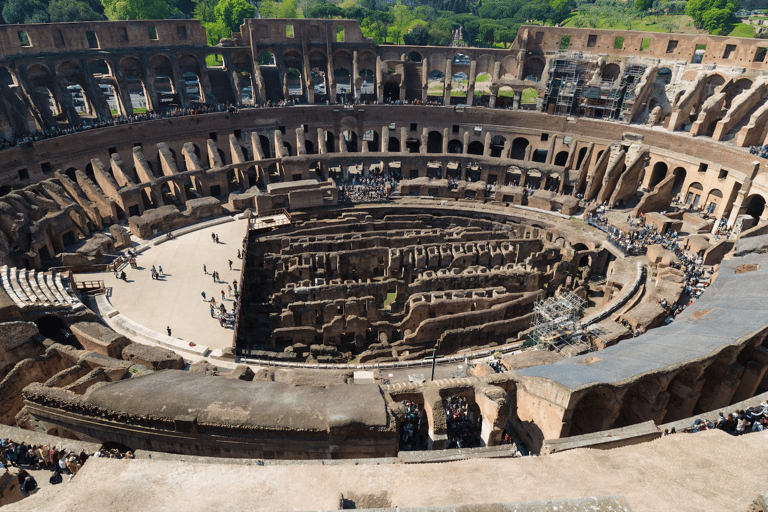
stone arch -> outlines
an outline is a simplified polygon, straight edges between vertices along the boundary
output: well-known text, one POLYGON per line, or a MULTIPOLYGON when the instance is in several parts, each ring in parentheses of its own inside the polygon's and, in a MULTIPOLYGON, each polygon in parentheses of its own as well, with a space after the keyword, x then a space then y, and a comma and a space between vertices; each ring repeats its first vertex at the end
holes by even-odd
POLYGON ((371 152, 381 152, 381 143, 379 134, 376 130, 370 129, 364 133, 363 140, 368 142, 368 150, 371 152))
POLYGON ((335 138, 334 134, 330 131, 326 131, 325 134, 326 153, 333 153, 337 152, 335 145, 335 138))
POLYGON ((316 154, 316 152, 313 141, 309 140, 310 139, 305 139, 304 143, 305 145, 305 153, 308 154, 316 154))
POLYGON ((471 58, 465 54, 461 53, 457 53, 452 60, 452 66, 467 66, 471 64, 471 58))
POLYGON ((512 147, 512 158, 519 160, 524 160, 525 156, 526 150, 530 143, 527 138, 522 137, 518 137, 513 140, 512 147))
POLYGON ((609 428, 614 421, 612 412, 616 409, 617 401, 616 395, 612 389, 604 386, 599 386, 583 394, 573 409, 569 434, 571 436, 586 434, 603 431, 609 428))
POLYGON ((554 164, 556 166, 565 166, 569 155, 568 151, 560 151, 555 155, 554 164))
POLYGON ((388 141, 387 144, 387 151, 389 152, 398 153, 401 151, 401 147, 399 139, 396 137, 391 136, 388 141))
POLYGON ((455 154, 461 154, 463 151, 463 143, 457 139, 453 139, 448 142, 448 153, 455 154))
POLYGON ((355 152, 359 151, 358 144, 358 138, 356 133, 352 130, 346 130, 342 132, 342 137, 346 145, 347 152, 355 152))
POLYGON ((400 88, 398 83, 392 78, 388 78, 383 85, 383 96, 386 101, 398 101, 400 98, 400 88))
POLYGON ((36 93, 46 95, 47 99, 44 105, 50 108, 51 114, 55 116, 62 111, 61 105, 54 94, 54 83, 53 76, 49 68, 42 64, 36 63, 29 66, 26 70, 26 74, 35 90, 36 93))
POLYGON ((534 56, 526 59, 523 68, 523 79, 537 82, 541 80, 545 65, 545 61, 540 57, 534 56))
POLYGON ((274 53, 270 51, 263 51, 258 54, 257 59, 259 66, 276 66, 276 61, 274 53))
POLYGON ((657 379, 650 377, 646 377, 630 385, 623 398, 620 411, 618 417, 611 428, 618 428, 636 424, 651 420, 660 420, 657 415, 662 411, 656 411, 655 407, 659 393, 659 383, 657 379))
POLYGON ((659 161, 653 166, 648 184, 648 189, 653 189, 658 184, 665 178, 668 171, 668 167, 666 163, 662 161, 659 161))
POLYGON ((443 142, 443 137, 442 133, 433 130, 429 132, 428 136, 427 147, 427 153, 442 153, 443 149, 442 150, 443 142))
POLYGON ((441 70, 435 69, 429 73, 427 78, 428 86, 428 96, 437 97, 443 98, 444 93, 445 81, 445 75, 441 70))
POLYGON ((419 153, 420 151, 421 141, 414 137, 410 137, 406 139, 405 145, 409 153, 419 153))
POLYGON ((506 138, 501 135, 496 135, 492 137, 490 147, 490 156, 496 158, 501 158, 503 150, 506 142, 506 138))
POLYGON ((577 157, 576 169, 581 169, 582 165, 588 149, 587 147, 582 147, 579 151, 577 157))
POLYGON ((708 194, 704 204, 705 210, 706 212, 711 214, 715 212, 717 208, 722 202, 723 195, 721 190, 717 189, 711 189, 708 194))
POLYGON ((660 83, 665 86, 670 84, 672 77, 672 71, 667 67, 662 67, 658 70, 655 81, 660 83))
POLYGON ((703 369, 702 364, 695 364, 682 369, 675 375, 667 386, 666 389, 670 396, 662 422, 667 423, 680 420, 689 417, 692 413, 693 408, 700 393, 700 388, 702 383, 701 376, 703 369))
POLYGON ((271 158, 271 146, 270 141, 268 137, 264 135, 259 135, 259 142, 263 152, 264 158, 268 159, 271 158))
POLYGON ((689 185, 685 199, 685 204, 693 208, 698 208, 703 192, 703 187, 701 183, 697 182, 694 182, 689 185))
POLYGON ((406 56, 406 61, 417 63, 421 63, 423 59, 420 53, 416 51, 410 51, 406 56))
POLYGON ((682 187, 685 182, 687 173, 686 169, 683 167, 678 167, 673 170, 673 174, 675 178, 673 185, 673 195, 681 194, 682 187))
POLYGON ((621 72, 621 69, 619 65, 615 63, 608 63, 603 67, 601 75, 601 80, 604 82, 609 82, 613 83, 618 79, 621 72))
POLYGON ((766 199, 763 195, 759 193, 755 193, 747 197, 744 202, 744 206, 746 206, 745 214, 751 215, 756 218, 760 218, 763 214, 765 209, 766 199))
POLYGON ((469 154, 482 156, 484 153, 484 146, 482 142, 478 141, 473 141, 468 145, 467 152, 469 154))

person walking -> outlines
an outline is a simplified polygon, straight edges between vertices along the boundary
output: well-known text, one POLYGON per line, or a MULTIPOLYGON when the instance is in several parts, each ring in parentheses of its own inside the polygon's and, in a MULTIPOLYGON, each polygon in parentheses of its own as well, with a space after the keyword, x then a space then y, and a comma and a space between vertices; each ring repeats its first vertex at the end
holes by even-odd
POLYGON ((227 287, 227 291, 228 295, 232 295, 232 286, 228 284, 227 287))
POLYGON ((201 294, 204 301, 206 300, 206 295, 205 291, 202 291, 201 294))
POLYGON ((229 268, 230 272, 232 269, 232 264, 233 264, 232 260, 228 260, 229 268))
POLYGON ((210 304, 210 313, 212 318, 214 318, 215 317, 214 312, 214 308, 213 304, 210 304))
POLYGON ((162 266, 158 266, 158 276, 163 276, 163 271, 162 266))
POLYGON ((224 302, 225 298, 225 293, 222 289, 221 292, 221 299, 222 303, 224 302))
POLYGON ((203 264, 203 268, 205 276, 206 275, 208 275, 207 269, 205 264, 203 264))
POLYGON ((167 326, 167 334, 170 338, 172 336, 172 332, 170 326, 167 326))

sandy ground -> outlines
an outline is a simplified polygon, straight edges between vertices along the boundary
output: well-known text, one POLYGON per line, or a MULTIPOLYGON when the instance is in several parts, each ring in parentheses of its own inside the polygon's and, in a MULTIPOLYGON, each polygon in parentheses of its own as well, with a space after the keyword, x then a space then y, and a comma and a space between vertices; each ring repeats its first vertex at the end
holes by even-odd
POLYGON ((258 466, 252 463, 240 465, 205 464, 142 460, 90 460, 72 482, 43 489, 32 497, 3 509, 9 512, 51 510, 70 511, 215 511, 338 510, 340 494, 356 503, 356 508, 495 503, 595 496, 623 495, 634 512, 717 511, 744 511, 755 498, 768 490, 768 467, 761 462, 768 453, 768 431, 733 437, 718 430, 694 434, 678 434, 640 445, 610 450, 575 450, 547 456, 518 459, 477 459, 450 463, 411 465, 356 465, 352 463, 329 466, 319 464, 277 465, 258 466))
MULTIPOLYGON (((76 275, 77 280, 103 280, 108 289, 107 293, 111 304, 121 313, 135 322, 165 335, 169 325, 173 336, 215 349, 232 346, 233 332, 232 328, 222 328, 217 320, 211 318, 208 304, 203 301, 201 292, 205 290, 207 299, 214 297, 218 305, 221 301, 221 289, 227 294, 227 284, 239 279, 242 260, 236 257, 246 230, 246 220, 237 220, 182 235, 151 248, 137 257, 138 269, 125 268, 128 282, 116 279, 113 273, 85 274, 76 275), (162 266, 165 277, 155 281, 151 278, 150 270, 153 265, 162 266), (210 275, 214 271, 218 272, 223 283, 214 283, 212 276, 203 272, 204 263, 210 275), (211 232, 218 234, 221 244, 212 243, 211 232), (233 260, 232 271, 229 270, 228 260, 233 260)), ((232 296, 226 295, 225 302, 228 312, 232 311, 232 296)))

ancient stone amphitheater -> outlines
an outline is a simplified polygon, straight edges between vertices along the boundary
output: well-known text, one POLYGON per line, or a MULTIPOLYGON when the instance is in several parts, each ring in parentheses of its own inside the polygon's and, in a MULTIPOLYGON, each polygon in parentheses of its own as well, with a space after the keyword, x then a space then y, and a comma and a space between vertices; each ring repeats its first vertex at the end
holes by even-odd
MULTIPOLYGON (((766 451, 763 433, 735 438, 719 431, 663 437, 662 431, 762 403, 768 396, 768 316, 763 305, 768 283, 768 163, 758 146, 768 143, 768 40, 523 26, 509 50, 374 45, 352 20, 246 20, 239 32, 209 48, 202 25, 192 20, 0 26, 0 126, 4 134, 0 164, 0 435, 17 440, 135 451, 143 461, 90 460, 76 479, 8 507, 14 510, 41 510, 43 497, 67 510, 228 510, 233 501, 261 510, 413 507, 417 510, 551 510, 542 500, 557 500, 562 510, 742 510, 765 489, 766 470, 722 463, 766 451), (244 220, 243 261, 231 342, 220 348, 160 334, 127 319, 110 302, 111 290, 98 275, 125 269, 126 256, 233 218, 244 220), (155 502, 124 503, 142 492, 155 502), (643 232, 646 244, 626 236, 643 232), (257 502, 226 496, 230 490, 257 502)), ((4 478, 0 504, 15 501, 4 478)))

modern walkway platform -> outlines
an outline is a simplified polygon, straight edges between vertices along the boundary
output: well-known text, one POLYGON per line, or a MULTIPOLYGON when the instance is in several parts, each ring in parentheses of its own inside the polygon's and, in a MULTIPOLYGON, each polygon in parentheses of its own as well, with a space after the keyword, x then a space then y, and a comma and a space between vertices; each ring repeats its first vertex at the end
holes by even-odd
POLYGON ((205 292, 206 299, 215 298, 217 307, 221 302, 221 290, 225 293, 224 303, 228 312, 232 311, 234 297, 227 293, 227 285, 239 280, 242 260, 237 258, 247 227, 247 220, 241 219, 235 221, 208 223, 196 226, 201 229, 189 230, 168 241, 163 238, 156 243, 139 241, 139 245, 143 250, 137 257, 137 270, 126 266, 127 282, 117 279, 113 273, 77 274, 77 280, 103 280, 107 289, 106 297, 96 297, 99 312, 107 324, 138 342, 152 342, 180 351, 185 358, 194 359, 202 358, 208 350, 215 351, 232 346, 234 332, 232 328, 222 328, 216 319, 211 317, 209 304, 203 299, 201 292, 205 292), (157 280, 151 278, 152 265, 163 268, 163 277, 157 280), (219 236, 220 243, 213 243, 212 232, 219 236), (212 273, 219 272, 220 281, 214 282, 212 273), (167 327, 171 327, 171 336, 167 336, 167 327), (232 260, 232 269, 229 268, 228 260, 232 260))

